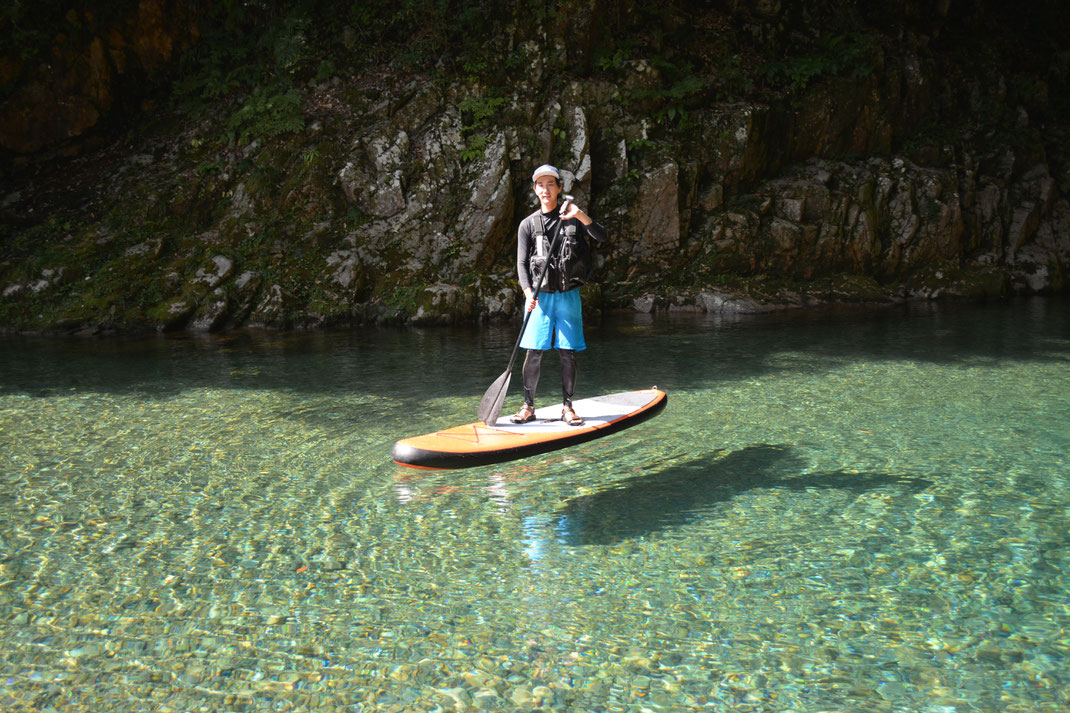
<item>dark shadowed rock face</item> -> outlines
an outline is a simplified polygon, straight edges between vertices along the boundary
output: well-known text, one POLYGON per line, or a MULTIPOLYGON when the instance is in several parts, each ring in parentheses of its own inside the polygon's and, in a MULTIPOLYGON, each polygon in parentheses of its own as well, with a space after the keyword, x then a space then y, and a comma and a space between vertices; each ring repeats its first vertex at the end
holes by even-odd
POLYGON ((0 147, 16 154, 27 155, 84 135, 118 112, 125 112, 137 107, 146 85, 160 73, 169 69, 176 58, 196 41, 199 34, 196 3, 183 0, 138 0, 119 13, 103 19, 93 10, 69 10, 55 28, 50 41, 37 56, 23 57, 12 48, 0 60, 0 82, 7 90, 0 106, 0 147))

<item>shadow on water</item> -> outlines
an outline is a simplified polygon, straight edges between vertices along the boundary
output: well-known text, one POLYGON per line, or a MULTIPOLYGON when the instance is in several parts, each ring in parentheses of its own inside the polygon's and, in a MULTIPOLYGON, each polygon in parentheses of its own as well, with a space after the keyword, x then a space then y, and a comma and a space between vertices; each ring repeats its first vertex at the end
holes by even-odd
MULTIPOLYGON (((44 396, 97 392, 125 394, 162 399, 196 388, 266 390, 328 396, 361 394, 386 398, 417 408, 438 397, 472 396, 474 404, 507 364, 519 323, 504 322, 484 325, 444 327, 385 327, 313 332, 267 332, 252 330, 221 334, 89 339, 16 337, 0 338, 0 392, 44 396)), ((587 321, 588 351, 580 357, 580 396, 656 385, 669 390, 693 389, 790 370, 822 372, 851 361, 910 360, 933 363, 994 363, 1010 360, 1069 360, 1070 299, 1050 296, 989 305, 919 304, 873 309, 798 310, 762 315, 614 315, 587 321)), ((557 366, 552 356, 543 368, 548 376, 557 366)), ((541 398, 554 396, 550 378, 541 398)))
POLYGON ((604 545, 651 534, 685 524, 710 507, 755 489, 776 489, 792 491, 835 490, 856 493, 891 487, 902 487, 915 492, 925 489, 931 482, 921 478, 872 473, 850 473, 839 471, 795 476, 804 466, 804 461, 788 447, 762 444, 752 446, 724 455, 713 453, 690 461, 616 483, 612 489, 571 499, 556 513, 556 528, 561 542, 570 545, 604 545))
POLYGON ((363 394, 405 399, 415 396, 425 400, 466 391, 481 393, 505 367, 515 333, 509 325, 421 328, 377 327, 341 331, 281 332, 254 330, 215 334, 96 338, 5 337, 0 343, 0 392, 48 397, 60 394, 93 392, 137 395, 151 399, 166 399, 191 389, 258 390, 329 396, 363 394))
POLYGON ((730 382, 788 371, 819 374, 852 362, 909 361, 928 364, 984 366, 1012 362, 1070 361, 1070 297, 1024 298, 996 304, 919 303, 877 308, 839 307, 778 312, 759 315, 641 315, 607 324, 587 340, 601 371, 618 374, 638 352, 648 360, 647 370, 658 385, 671 390, 711 387, 712 382, 730 382))

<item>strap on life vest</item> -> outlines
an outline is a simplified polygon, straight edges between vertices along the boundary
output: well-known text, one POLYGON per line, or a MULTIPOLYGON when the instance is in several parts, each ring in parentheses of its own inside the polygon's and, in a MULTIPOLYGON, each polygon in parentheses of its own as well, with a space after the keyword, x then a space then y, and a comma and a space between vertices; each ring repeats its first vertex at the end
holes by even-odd
POLYGON ((535 252, 538 257, 542 258, 546 258, 549 248, 546 238, 544 228, 542 224, 541 215, 536 214, 531 214, 532 229, 532 233, 535 238, 535 252))

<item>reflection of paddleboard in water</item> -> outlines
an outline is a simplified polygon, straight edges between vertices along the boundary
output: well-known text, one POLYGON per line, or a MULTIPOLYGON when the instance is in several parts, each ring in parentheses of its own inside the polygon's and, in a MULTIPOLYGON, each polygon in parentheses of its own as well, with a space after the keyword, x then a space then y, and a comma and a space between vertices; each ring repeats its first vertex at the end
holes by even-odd
POLYGON ((654 388, 581 399, 573 402, 574 409, 586 422, 581 426, 570 426, 560 420, 561 404, 536 409, 536 420, 523 424, 513 424, 502 418, 493 426, 477 422, 400 440, 393 446, 392 457, 397 464, 408 467, 430 469, 452 469, 492 464, 526 457, 579 444, 618 432, 654 417, 663 410, 667 402, 667 393, 654 388))

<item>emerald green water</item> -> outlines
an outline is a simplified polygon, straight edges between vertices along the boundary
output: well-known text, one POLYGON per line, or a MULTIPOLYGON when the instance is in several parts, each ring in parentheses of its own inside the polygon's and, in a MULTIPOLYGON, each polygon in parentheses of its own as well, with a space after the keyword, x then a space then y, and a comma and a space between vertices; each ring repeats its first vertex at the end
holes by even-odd
MULTIPOLYGON (((1065 711, 1070 707, 1070 303, 1039 299, 992 306, 920 306, 875 312, 802 313, 727 321, 687 315, 606 320, 587 329, 590 348, 580 356, 579 396, 657 385, 671 396, 662 416, 619 435, 531 460, 454 472, 413 472, 390 463, 389 448, 401 436, 473 420, 480 396, 507 363, 516 327, 96 340, 3 339, 0 355, 0 709, 7 711, 512 711, 898 711, 914 713, 1065 711)), ((554 357, 544 361, 542 404, 557 394, 554 357)), ((518 375, 507 408, 517 407, 518 375)))

